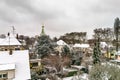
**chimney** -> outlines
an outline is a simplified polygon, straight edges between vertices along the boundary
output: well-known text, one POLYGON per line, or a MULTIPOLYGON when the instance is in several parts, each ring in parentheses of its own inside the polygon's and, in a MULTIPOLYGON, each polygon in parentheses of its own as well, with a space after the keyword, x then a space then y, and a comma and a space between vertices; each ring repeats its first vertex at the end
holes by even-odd
POLYGON ((10 36, 10 33, 8 31, 8 36, 10 36))
POLYGON ((19 37, 18 33, 17 35, 16 33, 16 39, 20 38, 19 37))
POLYGON ((12 55, 13 53, 12 49, 9 49, 9 55, 12 55))

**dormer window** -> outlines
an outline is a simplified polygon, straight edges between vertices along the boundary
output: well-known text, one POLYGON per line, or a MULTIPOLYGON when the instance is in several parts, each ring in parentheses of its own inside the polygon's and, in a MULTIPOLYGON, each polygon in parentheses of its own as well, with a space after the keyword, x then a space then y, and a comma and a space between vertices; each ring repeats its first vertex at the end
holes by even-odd
POLYGON ((15 77, 15 64, 13 63, 9 64, 1 64, 0 67, 0 80, 13 80, 15 77))

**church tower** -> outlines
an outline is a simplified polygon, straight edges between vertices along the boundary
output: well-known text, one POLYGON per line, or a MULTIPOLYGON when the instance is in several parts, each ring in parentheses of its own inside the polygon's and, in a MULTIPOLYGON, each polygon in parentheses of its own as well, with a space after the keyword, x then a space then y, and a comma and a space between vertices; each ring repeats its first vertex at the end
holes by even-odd
POLYGON ((43 24, 41 32, 40 36, 41 35, 45 35, 44 26, 43 24))

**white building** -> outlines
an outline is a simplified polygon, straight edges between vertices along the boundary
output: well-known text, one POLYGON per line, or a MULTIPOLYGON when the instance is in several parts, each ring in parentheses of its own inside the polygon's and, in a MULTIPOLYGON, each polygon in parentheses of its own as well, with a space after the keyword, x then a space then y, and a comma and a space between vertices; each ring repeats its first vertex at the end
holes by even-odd
POLYGON ((62 49, 65 45, 69 47, 70 49, 69 45, 62 40, 57 41, 56 43, 58 46, 56 48, 57 51, 62 52, 62 49))
POLYGON ((16 38, 13 34, 11 34, 5 38, 0 38, 0 51, 6 51, 10 49, 14 50, 18 50, 22 49, 22 45, 21 44, 16 38))
POLYGON ((28 50, 19 51, 21 50, 17 51, 12 51, 12 54, 9 54, 9 51, 0 51, 0 80, 27 80, 31 79, 30 72, 29 61, 29 57, 28 50))
POLYGON ((11 34, 12 35, 7 36, 6 38, 0 39, 0 80, 27 80, 31 79, 30 71, 29 60, 29 54, 28 50, 22 50, 20 49, 22 46, 20 42, 11 34))
POLYGON ((73 47, 85 48, 89 48, 90 47, 89 44, 75 44, 73 47))
POLYGON ((90 48, 89 44, 74 44, 73 47, 74 50, 79 51, 85 51, 85 50, 90 48))

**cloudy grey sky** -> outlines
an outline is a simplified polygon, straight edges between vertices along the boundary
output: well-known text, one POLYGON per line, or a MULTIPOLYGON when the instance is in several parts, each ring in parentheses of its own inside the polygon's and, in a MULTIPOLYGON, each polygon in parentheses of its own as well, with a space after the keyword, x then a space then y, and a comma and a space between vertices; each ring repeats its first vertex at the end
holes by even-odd
POLYGON ((12 30, 13 29, 9 26, 15 26, 16 30, 17 33, 32 36, 41 34, 40 33, 42 24, 46 25, 45 26, 46 34, 48 34, 52 37, 56 36, 58 37, 68 32, 78 32, 87 31, 89 37, 92 33, 94 28, 105 27, 113 27, 114 20, 116 17, 120 17, 120 11, 119 7, 120 3, 120 0, 0 0, 0 34, 5 33, 6 33, 12 30))

